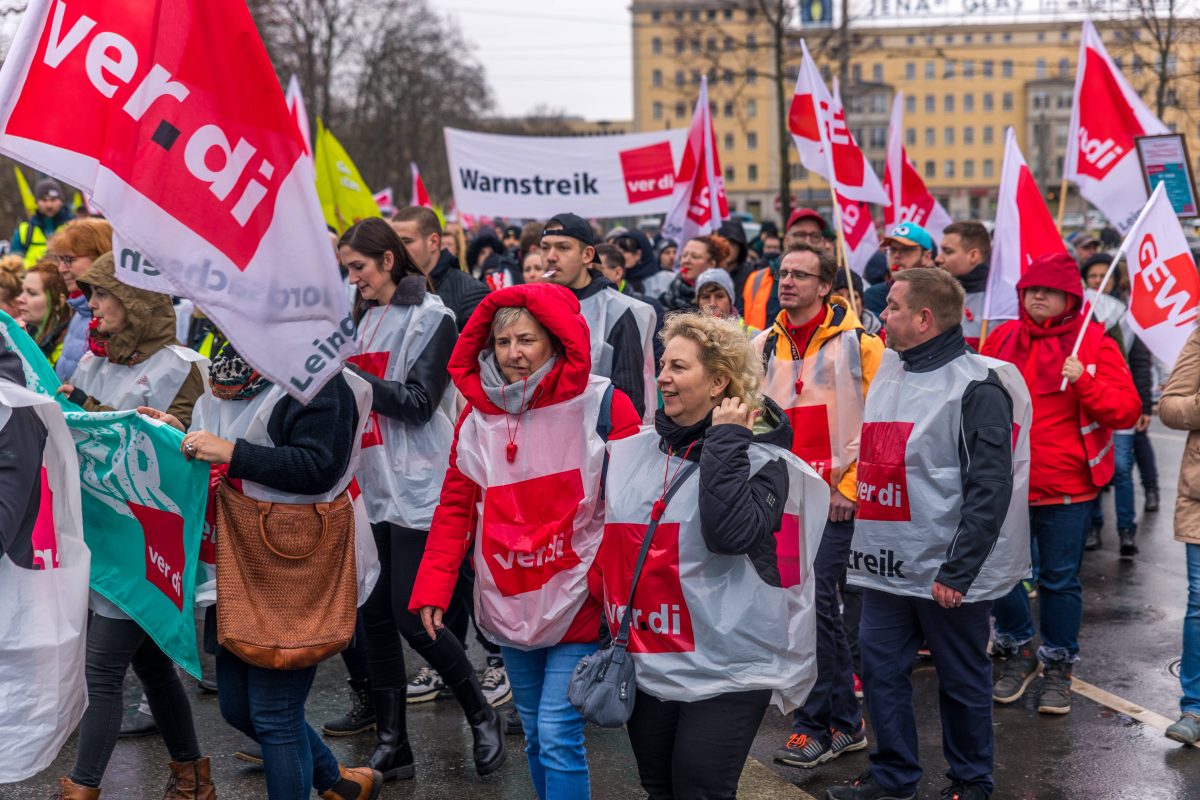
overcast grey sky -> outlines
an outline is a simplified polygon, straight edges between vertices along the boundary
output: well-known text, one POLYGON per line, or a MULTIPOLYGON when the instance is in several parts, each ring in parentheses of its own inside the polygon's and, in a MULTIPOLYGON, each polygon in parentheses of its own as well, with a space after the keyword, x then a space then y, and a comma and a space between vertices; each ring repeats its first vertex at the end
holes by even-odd
POLYGON ((551 3, 544 0, 503 0, 497 4, 484 0, 440 0, 433 5, 439 11, 458 20, 476 58, 485 67, 497 104, 497 113, 507 116, 521 116, 542 103, 588 119, 627 119, 632 116, 630 0, 594 0, 551 3))

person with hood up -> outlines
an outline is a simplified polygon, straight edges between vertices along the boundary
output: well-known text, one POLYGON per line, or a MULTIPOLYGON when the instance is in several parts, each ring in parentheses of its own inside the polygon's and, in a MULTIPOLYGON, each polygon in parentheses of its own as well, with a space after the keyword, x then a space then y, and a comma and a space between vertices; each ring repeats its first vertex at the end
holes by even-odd
MULTIPOLYGON (((204 358, 178 344, 175 338, 175 320, 170 296, 127 286, 116 280, 114 258, 110 251, 98 257, 76 282, 88 298, 93 320, 86 352, 69 383, 57 390, 88 411, 122 411, 146 408, 166 413, 186 424, 205 383, 204 358)), ((93 612, 88 631, 87 674, 89 705, 81 723, 79 747, 71 774, 59 782, 62 800, 92 800, 100 796, 100 784, 116 743, 123 711, 122 690, 126 670, 131 664, 141 682, 152 713, 171 756, 172 782, 165 797, 171 800, 214 800, 209 760, 201 755, 188 699, 172 660, 159 648, 141 626, 105 597, 92 591, 89 605, 93 612)))
MULTIPOLYGON (((742 222, 736 219, 731 218, 723 221, 716 232, 731 245, 731 253, 720 266, 729 273, 734 283, 736 292, 735 300, 742 301, 745 284, 756 266, 751 260, 751 252, 742 222)), ((739 314, 744 310, 741 302, 736 302, 739 314)))
POLYGON ((501 255, 505 254, 505 248, 500 238, 490 226, 483 226, 471 239, 467 247, 466 260, 468 269, 476 279, 485 281, 485 266, 488 258, 494 255, 501 255))
POLYGON ((10 245, 10 252, 24 256, 26 268, 31 267, 45 255, 49 240, 57 230, 71 221, 74 217, 72 210, 66 203, 61 185, 54 179, 46 178, 37 182, 34 191, 36 210, 29 219, 20 223, 13 235, 10 245))
POLYGON ((448 631, 435 638, 427 636, 418 618, 407 607, 445 473, 445 456, 453 440, 454 391, 449 389, 448 363, 458 335, 452 313, 428 289, 428 281, 415 266, 393 228, 379 218, 367 218, 348 229, 339 240, 339 259, 348 270, 350 284, 356 288, 357 354, 348 360, 352 368, 372 385, 372 412, 364 435, 361 463, 357 471, 381 564, 381 577, 362 610, 378 743, 368 763, 388 780, 413 778, 416 772, 406 724, 406 674, 401 636, 440 674, 445 687, 459 700, 473 734, 475 766, 481 776, 496 771, 504 761, 505 749, 500 717, 484 697, 480 683, 458 637, 448 631))
POLYGON ((649 292, 646 285, 647 280, 653 278, 660 272, 659 263, 655 250, 648 237, 642 231, 635 228, 628 229, 618 228, 607 235, 606 240, 620 249, 624 259, 624 279, 632 286, 633 292, 640 296, 647 296, 649 292))
POLYGON ((821 479, 788 451, 793 434, 785 412, 759 391, 762 369, 749 340, 732 321, 693 313, 671 315, 661 335, 665 345, 658 385, 664 400, 653 427, 611 445, 605 492, 605 533, 598 560, 607 623, 615 641, 625 643, 636 667, 636 697, 627 728, 642 786, 651 800, 698 798, 733 800, 749 749, 773 695, 785 711, 802 700, 814 680, 812 556, 829 495, 821 479), (641 554, 647 554, 638 584, 630 588, 641 554))
POLYGON ((531 284, 494 292, 485 299, 458 340, 448 370, 468 404, 459 419, 440 499, 408 607, 420 614, 430 637, 444 637, 443 620, 464 560, 470 557, 477 573, 474 588, 478 625, 501 646, 524 731, 530 774, 539 800, 580 800, 590 795, 582 720, 567 699, 567 682, 580 659, 597 648, 601 608, 588 591, 588 575, 600 544, 603 513, 600 486, 605 460, 605 442, 636 433, 641 421, 628 397, 607 379, 592 374, 588 325, 574 296, 561 285, 531 284))
POLYGON ((994 654, 1005 661, 993 688, 993 699, 1000 704, 1017 701, 1041 670, 1043 676, 1037 708, 1043 714, 1069 714, 1072 665, 1078 659, 1083 600, 1079 572, 1093 500, 1114 475, 1113 431, 1135 426, 1143 406, 1119 346, 1093 321, 1089 321, 1077 355, 1071 355, 1084 318, 1083 293, 1076 262, 1066 253, 1047 253, 1035 258, 1017 284, 1020 300, 1019 319, 1004 323, 987 337, 982 353, 1017 365, 1030 389, 1033 410, 1029 496, 1030 537, 1036 544, 1039 560, 1039 625, 1044 643, 1034 652, 1035 627, 1027 592, 1021 584, 995 603, 994 654))
POLYGON ((655 260, 658 266, 658 271, 649 275, 643 279, 643 288, 646 295, 657 298, 669 287, 676 275, 676 258, 678 250, 678 244, 672 239, 663 239, 654 246, 655 260))
POLYGON ((96 259, 112 250, 112 227, 106 220, 95 218, 71 221, 51 238, 48 251, 58 263, 60 272, 68 291, 67 302, 73 312, 59 358, 55 365, 56 374, 65 381, 73 375, 81 358, 88 349, 88 330, 92 317, 87 298, 76 284, 76 279, 87 271, 96 259))
POLYGON ((755 337, 761 331, 748 325, 739 313, 734 302, 735 291, 732 279, 726 269, 714 268, 702 272, 696 281, 696 302, 701 312, 709 316, 714 316, 736 322, 749 339, 755 337))

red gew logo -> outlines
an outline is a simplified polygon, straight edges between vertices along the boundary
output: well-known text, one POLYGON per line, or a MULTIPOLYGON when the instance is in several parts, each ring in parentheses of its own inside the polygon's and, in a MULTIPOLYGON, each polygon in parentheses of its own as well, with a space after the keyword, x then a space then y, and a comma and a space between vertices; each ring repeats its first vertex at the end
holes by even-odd
POLYGON ((52 7, 5 131, 93 160, 225 254, 240 269, 246 268, 273 219, 278 191, 303 153, 304 145, 277 86, 262 80, 275 75, 244 4, 211 1, 158 3, 150 14, 144 0, 57 0, 52 7))
POLYGON ((827 408, 822 404, 787 409, 786 413, 792 426, 793 436, 792 452, 809 464, 826 482, 830 482, 832 451, 827 408))
POLYGON ((665 141, 655 144, 619 152, 627 198, 631 204, 669 195, 673 192, 675 173, 674 161, 669 143, 665 141))
POLYGON ((1139 272, 1133 282, 1130 301, 1130 311, 1143 329, 1148 329, 1164 323, 1177 327, 1192 323, 1196 319, 1200 297, 1200 276, 1188 251, 1168 258, 1160 257, 1156 241, 1151 234, 1145 234, 1138 247, 1139 272))
POLYGON ((905 465, 906 446, 913 428, 912 422, 876 422, 863 424, 857 470, 858 518, 864 520, 911 521, 905 465))
POLYGON ((573 548, 574 520, 578 505, 584 498, 581 473, 578 469, 504 485, 489 487, 485 493, 480 547, 495 584, 503 596, 513 596, 540 589, 555 575, 579 565, 581 561, 573 548))
MULTIPOLYGON (((647 653, 694 652, 695 644, 689 610, 681 588, 679 566, 679 523, 660 523, 656 528, 638 585, 631 617, 629 647, 630 652, 647 653)), ((604 536, 597 560, 601 567, 604 587, 604 611, 610 629, 615 637, 629 598, 629 585, 640 548, 648 526, 644 524, 612 523, 605 526, 604 536)))
POLYGON ((127 501, 128 507, 142 527, 145 541, 146 580, 158 588, 180 611, 183 607, 182 575, 185 563, 184 535, 184 519, 176 514, 127 501))
MULTIPOLYGON (((385 377, 390 353, 386 352, 357 353, 346 360, 357 366, 367 373, 381 379, 385 377)), ((364 449, 382 444, 382 439, 377 412, 371 410, 362 438, 361 447, 364 449)))

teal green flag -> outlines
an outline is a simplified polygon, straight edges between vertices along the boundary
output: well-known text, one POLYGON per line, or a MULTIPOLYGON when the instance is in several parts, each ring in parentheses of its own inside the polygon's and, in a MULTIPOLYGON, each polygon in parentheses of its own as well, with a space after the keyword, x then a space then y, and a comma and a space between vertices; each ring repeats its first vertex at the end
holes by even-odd
POLYGON ((23 358, 28 388, 59 398, 79 456, 84 537, 92 553, 90 587, 111 601, 141 625, 167 655, 199 679, 200 675, 193 605, 196 573, 208 486, 208 464, 185 459, 180 452, 183 434, 170 426, 153 421, 132 411, 88 413, 55 393, 60 383, 48 361, 30 337, 7 315, 0 311, 0 337, 23 358))

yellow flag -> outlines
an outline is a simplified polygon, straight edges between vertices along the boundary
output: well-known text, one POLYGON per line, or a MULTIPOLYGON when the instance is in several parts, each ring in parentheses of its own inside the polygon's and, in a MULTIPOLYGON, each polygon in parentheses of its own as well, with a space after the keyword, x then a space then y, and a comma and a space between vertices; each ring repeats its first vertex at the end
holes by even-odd
POLYGON ((318 118, 314 161, 317 191, 327 225, 342 233, 356 222, 369 217, 380 217, 381 213, 372 193, 343 147, 318 118))
POLYGON ((72 211, 77 211, 81 208, 85 208, 85 204, 82 195, 78 190, 74 194, 71 207, 72 211))
POLYGON ((26 213, 31 217, 37 210, 37 205, 31 189, 25 177, 19 167, 14 166, 14 170, 18 186, 26 213))

